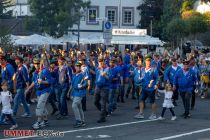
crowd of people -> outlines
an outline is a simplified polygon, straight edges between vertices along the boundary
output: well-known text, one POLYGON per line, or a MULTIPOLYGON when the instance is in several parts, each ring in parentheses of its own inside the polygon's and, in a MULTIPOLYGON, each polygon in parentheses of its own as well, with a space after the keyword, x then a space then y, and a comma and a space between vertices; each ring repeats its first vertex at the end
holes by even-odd
POLYGON ((201 52, 194 50, 184 58, 176 54, 172 55, 167 52, 161 53, 149 53, 144 55, 139 51, 133 51, 129 49, 125 49, 124 55, 118 49, 114 49, 111 53, 109 50, 98 49, 95 51, 82 52, 75 49, 66 50, 54 49, 47 51, 44 49, 36 53, 26 52, 3 53, 0 55, 1 77, 1 84, 0 101, 2 104, 2 109, 0 121, 2 125, 8 123, 9 119, 12 123, 11 129, 16 129, 18 126, 15 118, 16 118, 20 104, 22 104, 25 112, 21 117, 30 117, 33 115, 29 103, 37 102, 35 113, 37 117, 36 122, 32 125, 33 129, 39 129, 48 125, 48 112, 46 106, 48 102, 52 108, 51 115, 56 115, 56 119, 61 119, 68 115, 68 111, 67 100, 72 100, 72 108, 75 118, 75 128, 81 127, 86 125, 85 118, 86 105, 87 95, 94 95, 94 104, 100 113, 97 123, 106 122, 106 117, 111 116, 114 111, 118 108, 118 103, 125 103, 125 99, 130 96, 137 104, 138 113, 133 117, 137 119, 143 119, 147 99, 151 105, 151 114, 149 120, 158 119, 163 120, 166 109, 170 110, 172 114, 171 120, 176 120, 176 116, 173 109, 176 105, 180 95, 184 108, 183 118, 187 118, 191 117, 190 110, 195 108, 195 99, 196 95, 206 98, 208 93, 210 70, 210 54, 201 52), (164 94, 163 109, 160 117, 156 117, 156 104, 155 100, 159 98, 162 93, 164 94))

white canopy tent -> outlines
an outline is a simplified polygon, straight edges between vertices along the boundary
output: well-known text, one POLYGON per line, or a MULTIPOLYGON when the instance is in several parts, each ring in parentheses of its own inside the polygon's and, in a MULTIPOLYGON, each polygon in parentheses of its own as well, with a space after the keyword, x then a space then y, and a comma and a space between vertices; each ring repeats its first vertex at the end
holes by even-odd
MULTIPOLYGON (((131 44, 136 45, 158 45, 163 46, 164 44, 165 43, 158 38, 152 37, 147 35, 143 36, 127 36, 113 35, 111 40, 111 44, 116 44, 127 45, 131 44)), ((87 38, 90 44, 101 44, 99 43, 103 44, 104 43, 103 34, 104 33, 93 33, 95 34, 88 35, 87 38)))
POLYGON ((53 45, 62 45, 62 43, 56 39, 50 38, 52 37, 47 37, 36 34, 33 35, 29 36, 27 36, 27 37, 15 40, 14 45, 18 46, 19 45, 42 45, 46 44, 53 45))

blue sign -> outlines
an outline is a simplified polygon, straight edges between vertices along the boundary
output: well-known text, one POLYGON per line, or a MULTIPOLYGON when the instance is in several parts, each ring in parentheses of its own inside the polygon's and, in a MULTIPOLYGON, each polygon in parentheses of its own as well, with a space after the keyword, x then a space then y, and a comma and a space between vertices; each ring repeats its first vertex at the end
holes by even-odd
POLYGON ((106 21, 104 25, 105 29, 108 30, 112 29, 112 23, 110 21, 106 21))

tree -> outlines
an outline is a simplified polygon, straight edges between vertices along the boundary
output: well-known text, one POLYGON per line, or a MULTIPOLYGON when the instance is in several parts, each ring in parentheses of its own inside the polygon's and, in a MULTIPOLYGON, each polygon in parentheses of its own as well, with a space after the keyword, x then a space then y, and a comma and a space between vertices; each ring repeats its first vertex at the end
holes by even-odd
POLYGON ((164 0, 144 0, 142 4, 137 7, 138 10, 140 11, 141 19, 139 22, 139 26, 137 27, 147 29, 149 32, 150 30, 151 21, 153 21, 153 30, 154 36, 158 36, 160 34, 159 29, 158 24, 157 24, 160 19, 161 15, 162 15, 163 3, 164 0))
POLYGON ((203 14, 206 18, 209 25, 210 25, 210 12, 207 12, 203 14))
POLYGON ((10 37, 8 34, 9 29, 5 24, 4 26, 1 20, 6 19, 12 18, 12 10, 8 10, 8 8, 12 6, 11 1, 12 0, 0 0, 0 47, 4 49, 2 50, 6 50, 6 51, 10 49, 12 45, 10 37))
POLYGON ((12 14, 12 10, 8 10, 8 8, 12 6, 11 1, 12 0, 0 0, 0 19, 2 19, 11 18, 12 14))
POLYGON ((182 19, 187 19, 194 16, 202 16, 202 14, 196 11, 192 10, 187 10, 189 11, 184 11, 181 16, 182 16, 182 19))
POLYGON ((161 29, 161 38, 165 40, 168 40, 169 39, 167 35, 167 25, 171 20, 175 18, 179 18, 180 16, 180 9, 182 4, 182 0, 164 0, 163 9, 163 13, 161 17, 161 19, 159 23, 159 25, 161 29))
POLYGON ((28 17, 26 23, 26 29, 32 29, 33 31, 42 32, 46 33, 52 36, 59 37, 66 33, 67 33, 68 29, 74 25, 78 20, 78 12, 81 7, 85 8, 89 6, 90 2, 83 2, 83 0, 29 0, 29 3, 31 7, 31 11, 34 15, 32 17, 28 17), (36 25, 34 29, 33 25, 36 25))
POLYGON ((197 34, 206 32, 208 27, 208 25, 206 17, 202 15, 203 16, 193 16, 187 19, 186 20, 187 24, 189 28, 189 32, 194 38, 195 41, 196 39, 197 34))
POLYGON ((182 18, 176 18, 172 20, 167 24, 166 32, 167 30, 167 35, 173 42, 174 40, 175 39, 179 38, 179 39, 188 35, 189 33, 189 31, 186 21, 181 19, 182 18))

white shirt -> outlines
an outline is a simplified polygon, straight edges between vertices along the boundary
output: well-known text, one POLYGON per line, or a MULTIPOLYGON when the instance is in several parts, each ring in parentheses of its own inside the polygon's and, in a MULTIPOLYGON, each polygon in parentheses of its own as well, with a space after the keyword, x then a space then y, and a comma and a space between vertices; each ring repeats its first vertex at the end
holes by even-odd
POLYGON ((12 114, 11 104, 10 103, 12 100, 12 94, 8 91, 4 91, 6 92, 3 91, 1 92, 0 93, 0 102, 2 102, 2 113, 5 114, 12 114))

